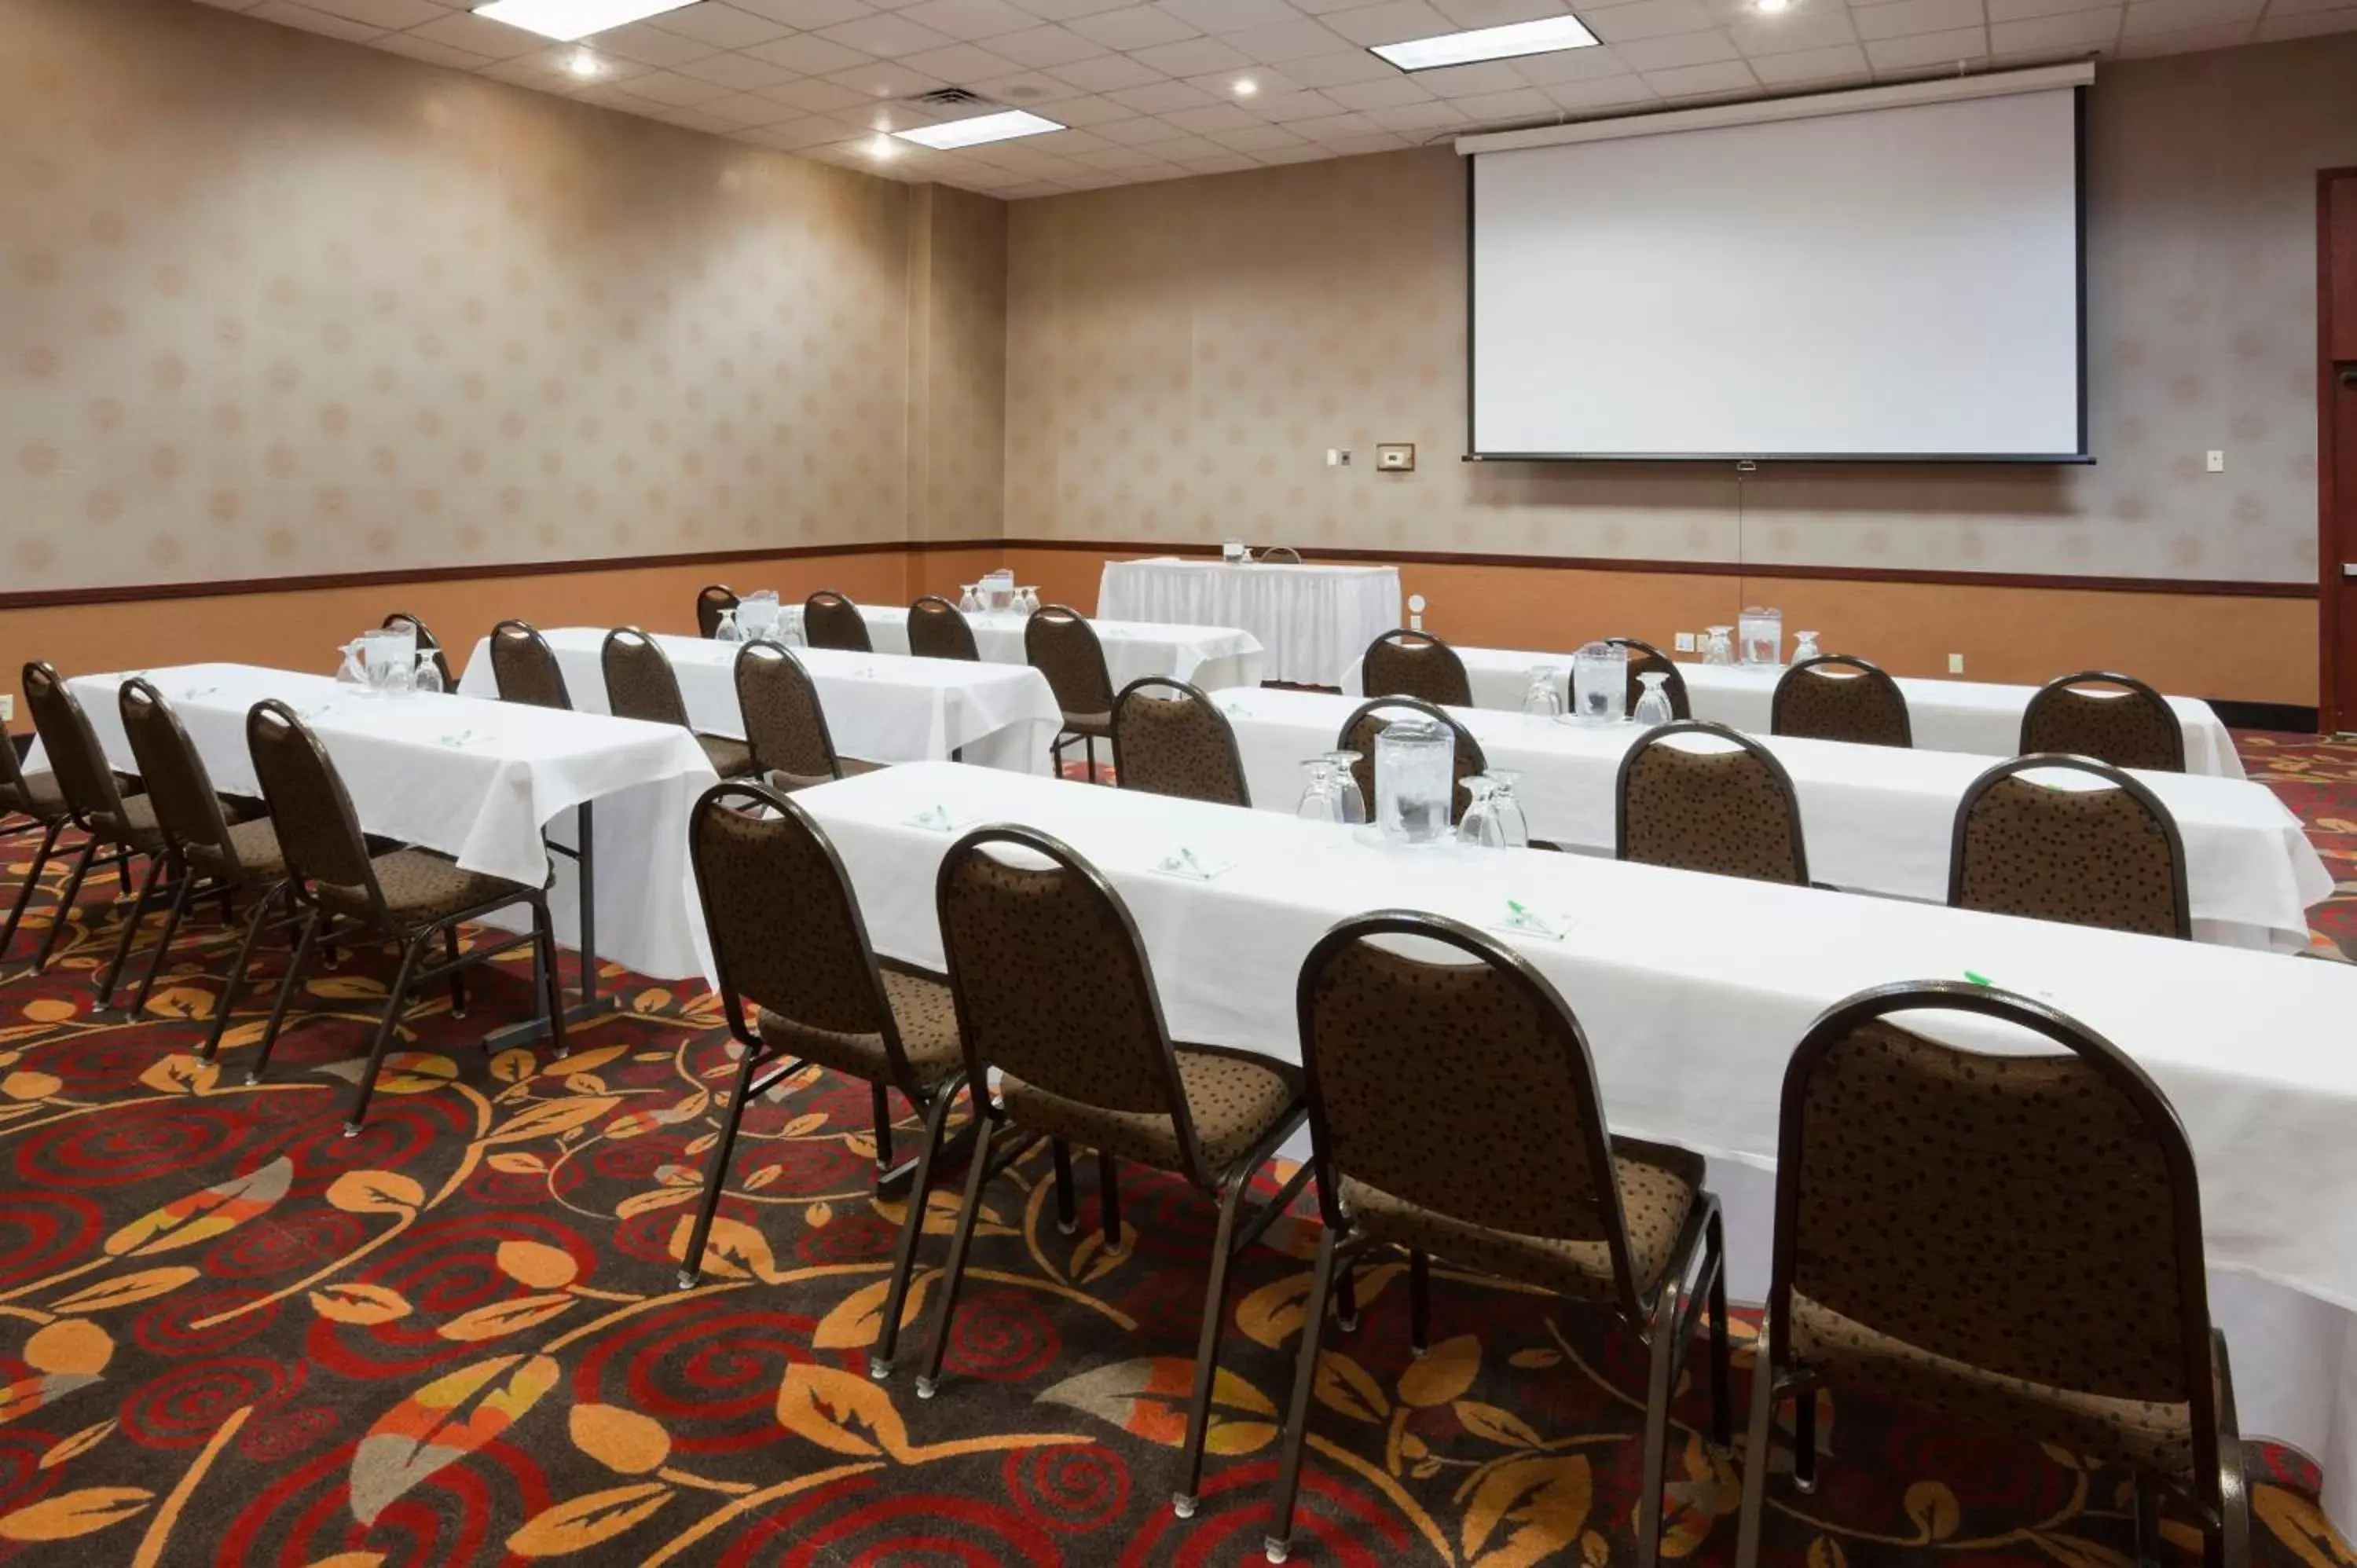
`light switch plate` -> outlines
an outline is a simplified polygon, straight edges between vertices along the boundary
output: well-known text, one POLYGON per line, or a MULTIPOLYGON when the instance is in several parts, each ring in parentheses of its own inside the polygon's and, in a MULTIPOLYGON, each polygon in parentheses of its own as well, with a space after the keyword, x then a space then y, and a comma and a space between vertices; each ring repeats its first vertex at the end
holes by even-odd
POLYGON ((13 722, 14 714, 14 697, 10 694, 0 694, 0 725, 13 722))
POLYGON ((1347 467, 1351 464, 1351 455, 1350 448, 1327 448, 1326 455, 1326 463, 1329 467, 1347 467))
POLYGON ((1695 649, 1695 637, 1694 633, 1682 631, 1674 634, 1674 646, 1676 652, 1693 652, 1695 649))
POLYGON ((1415 446, 1411 443, 1379 443, 1376 446, 1376 466, 1381 471, 1402 472, 1413 471, 1415 467, 1415 446))
POLYGON ((2222 450, 2212 449, 2206 452, 2206 471, 2212 473, 2220 473, 2224 471, 2225 464, 2225 456, 2222 450))
POLYGON ((1964 656, 1960 652, 1952 652, 1948 659, 1948 667, 1950 674, 1962 674, 1964 671, 1964 656))

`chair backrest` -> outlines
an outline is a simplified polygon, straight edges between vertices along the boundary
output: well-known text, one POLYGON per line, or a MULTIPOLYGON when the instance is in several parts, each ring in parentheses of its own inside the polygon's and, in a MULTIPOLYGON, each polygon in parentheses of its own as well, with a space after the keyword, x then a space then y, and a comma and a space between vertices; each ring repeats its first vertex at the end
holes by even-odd
POLYGON ((707 639, 716 637, 723 613, 737 608, 740 601, 738 596, 725 585, 714 584, 704 586, 698 593, 695 606, 699 634, 707 639))
POLYGON ((2050 682, 2032 696, 2024 712, 2018 750, 2022 754, 2065 753, 2093 757, 2117 768, 2177 772, 2186 770, 2183 728, 2166 698, 2147 684, 2124 674, 2087 670, 2050 682))
POLYGON ((237 878, 242 866, 208 769, 174 710, 149 680, 140 677, 124 681, 118 693, 119 712, 132 754, 164 837, 210 873, 237 878))
POLYGON ((2191 932, 2185 848, 2172 814, 2147 786, 2115 767, 2082 757, 2037 755, 2000 761, 1971 782, 1959 803, 1953 830, 1948 901, 1951 906, 2190 940, 2191 932), (2106 787, 2067 789, 2040 784, 2021 775, 2049 769, 2087 775, 2106 787))
POLYGON ((1524 960, 1488 935, 1440 916, 1391 909, 1341 921, 1313 947, 1298 975, 1297 1013, 1321 1201, 1332 1223, 1339 1176, 1350 1176, 1402 1200, 1468 1223, 1549 1240, 1606 1243, 1625 1311, 1636 1316, 1637 1298, 1615 1169, 1590 1052, 1580 1026, 1556 990, 1524 960))
POLYGON ((431 654, 446 693, 456 692, 456 683, 444 650, 424 621, 412 613, 395 610, 386 617, 382 624, 385 629, 409 629, 414 632, 417 650, 431 654))
POLYGON ((504 619, 496 624, 490 636, 490 656, 500 701, 570 711, 572 705, 564 675, 553 650, 532 624, 519 619, 504 619))
POLYGON ((1458 653, 1440 639, 1419 631, 1395 628, 1381 634, 1368 647, 1361 664, 1361 689, 1368 697, 1405 696, 1437 705, 1472 706, 1469 678, 1458 653))
POLYGON ((246 728, 250 755, 291 876, 342 891, 352 901, 364 903, 380 924, 392 924, 355 810, 331 758, 291 706, 275 698, 256 703, 249 712, 246 728))
POLYGON ((2180 1123, 2158 1089, 2118 1047, 2051 1008, 2015 993, 1953 982, 1918 982, 1875 988, 1838 1003, 1816 1020, 1794 1050, 1782 1087, 1770 1310, 1776 1324, 1792 1324, 1794 1296, 1922 1352, 1988 1372, 2109 1399, 2189 1405, 2201 1473, 2214 1474, 2216 1438, 2200 1202, 2195 1165, 2180 1123), (1967 1013, 1999 1020, 2061 1047, 2060 1053, 1988 1054, 1938 1042, 1893 1020, 1904 1012, 1967 1013))
POLYGON ((1772 696, 1770 731, 1773 735, 1903 747, 1911 746, 1911 726, 1905 697, 1888 672, 1862 659, 1831 653, 1802 660, 1789 668, 1779 681, 1772 696))
POLYGON ((1689 695, 1684 677, 1674 660, 1656 646, 1637 639, 1615 637, 1603 639, 1609 645, 1622 648, 1629 652, 1625 713, 1633 716, 1638 700, 1644 691, 1642 677, 1650 673, 1664 674, 1663 688, 1671 703, 1674 719, 1683 721, 1693 717, 1689 695))
POLYGON ((1337 749, 1356 752, 1357 757, 1350 768, 1371 813, 1375 810, 1374 772, 1375 742, 1392 720, 1383 715, 1400 716, 1411 711, 1447 725, 1454 738, 1452 817, 1461 818, 1470 800, 1464 780, 1487 769, 1486 758, 1477 740, 1467 731, 1429 702, 1405 697, 1372 698, 1353 712, 1338 733, 1337 749))
POLYGON ((23 667, 21 680, 27 708, 57 787, 70 813, 85 830, 95 824, 110 828, 123 820, 122 798, 114 774, 81 706, 65 682, 46 660, 31 660, 23 667))
POLYGON ((1027 619, 1024 637, 1027 661, 1044 674, 1068 723, 1082 719, 1101 723, 1108 722, 1114 693, 1100 641, 1094 629, 1078 611, 1064 604, 1045 606, 1027 619))
POLYGON ((1621 860, 1802 886, 1809 884, 1803 827, 1795 788, 1781 762, 1758 741, 1722 725, 1688 720, 1658 726, 1637 740, 1624 757, 1617 776, 1615 854, 1621 860), (1699 736, 1727 744, 1703 749, 1681 743, 1680 738, 1699 736))
POLYGON ((853 601, 837 591, 823 589, 810 595, 805 602, 803 629, 808 647, 858 652, 872 652, 872 641, 865 619, 853 601))
POLYGON ((978 661, 980 657, 972 628, 955 605, 938 595, 919 596, 910 606, 907 625, 909 651, 914 656, 978 661))
POLYGON ((917 1088, 884 988, 856 896, 831 842, 812 817, 782 793, 764 784, 735 779, 716 784, 701 794, 690 815, 690 851, 720 992, 731 1028, 741 1039, 754 1037, 742 1012, 744 1001, 810 1029, 842 1035, 881 1036, 896 1085, 910 1091, 917 1088))
POLYGON ((610 711, 614 715, 689 728, 689 719, 675 673, 666 654, 645 632, 634 626, 612 629, 601 648, 601 666, 610 711))
POLYGON ((782 646, 767 639, 743 645, 735 661, 734 679, 747 740, 759 770, 786 789, 800 789, 840 778, 840 765, 815 685, 799 660, 782 646))
POLYGON ((1031 829, 987 825, 961 837, 943 858, 937 884, 938 918, 972 1082, 993 1066, 1038 1089, 1094 1108, 1173 1117, 1192 1173, 1201 1178, 1202 1164, 1144 948, 1125 905, 1100 874, 1058 840, 1031 829))
POLYGON ((1228 720, 1205 693, 1189 683, 1157 675, 1132 682, 1116 697, 1111 714, 1116 778, 1120 788, 1248 808, 1249 789, 1233 731, 1228 720))
POLYGON ((1298 550, 1293 546, 1280 544, 1268 547, 1263 551, 1259 558, 1263 564, 1301 564, 1302 558, 1298 550))

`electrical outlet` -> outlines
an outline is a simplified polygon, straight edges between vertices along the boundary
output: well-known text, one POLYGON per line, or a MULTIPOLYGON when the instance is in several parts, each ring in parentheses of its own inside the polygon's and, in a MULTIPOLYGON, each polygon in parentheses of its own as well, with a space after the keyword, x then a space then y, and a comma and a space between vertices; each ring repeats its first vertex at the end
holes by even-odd
POLYGON ((1351 461, 1351 453, 1350 449, 1338 447, 1326 449, 1326 463, 1329 467, 1349 467, 1351 461))
POLYGON ((1951 674, 1962 674, 1964 671, 1964 656, 1960 652, 1952 652, 1948 659, 1948 670, 1951 674))
POLYGON ((1692 652, 1695 650, 1695 633, 1681 631, 1674 634, 1674 645, 1675 652, 1692 652))

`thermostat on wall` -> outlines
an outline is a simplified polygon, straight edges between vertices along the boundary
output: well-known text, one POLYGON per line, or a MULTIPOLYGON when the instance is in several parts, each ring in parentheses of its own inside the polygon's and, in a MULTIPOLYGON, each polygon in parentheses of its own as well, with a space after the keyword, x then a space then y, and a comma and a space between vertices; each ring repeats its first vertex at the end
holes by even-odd
POLYGON ((1415 466, 1414 444, 1403 443, 1377 444, 1376 450, 1376 466, 1380 471, 1413 471, 1415 466))

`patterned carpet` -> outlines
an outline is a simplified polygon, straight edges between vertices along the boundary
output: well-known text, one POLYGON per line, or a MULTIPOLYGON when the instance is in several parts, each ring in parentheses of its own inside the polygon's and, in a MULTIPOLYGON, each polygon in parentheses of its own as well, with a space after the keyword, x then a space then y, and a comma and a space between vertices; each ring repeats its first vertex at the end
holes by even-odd
MULTIPOLYGON (((50 975, 0 987, 0 1560, 357 1568, 551 1559, 584 1564, 1232 1564, 1256 1563, 1314 1231, 1286 1220, 1241 1263, 1201 1512, 1183 1524, 1168 1509, 1211 1210, 1190 1191, 1133 1173, 1124 1185, 1125 1245, 1110 1251, 1093 1233, 1092 1162, 1082 1162, 1082 1234, 1056 1231, 1041 1157, 993 1184, 940 1399, 863 1375, 899 1207, 870 1198, 866 1090, 817 1074, 751 1112, 705 1286, 677 1294, 672 1276, 730 1058, 710 995, 613 974, 625 1011, 586 1033, 564 1062, 478 1050, 481 1031, 524 1007, 521 971, 487 975, 468 1021, 428 1004, 359 1138, 338 1134, 387 962, 363 952, 307 986, 266 1082, 242 1082, 271 988, 251 993, 219 1069, 195 1060, 231 940, 207 926, 137 1020, 93 1015, 87 982, 110 932, 112 884, 87 891, 50 975)), ((1433 1354, 1409 1359, 1400 1271, 1376 1269, 1362 1326, 1338 1341, 1319 1384, 1297 1557, 1329 1564, 1601 1564, 1632 1560, 1642 1358, 1596 1313, 1438 1271, 1433 1354)), ((2132 1544, 2124 1477, 2050 1449, 1949 1431, 1905 1410, 1843 1397, 1822 1405, 1823 1487, 1772 1518, 1769 1554, 1780 1564, 1962 1563, 2125 1568, 2132 1544)), ((2352 1563, 2313 1506, 2314 1471, 2298 1454, 2252 1444, 2256 1561, 2268 1565, 2352 1563)), ((1683 1390, 1668 1554, 1695 1562, 1731 1562, 1738 1474, 1695 1435, 1704 1402, 1683 1390)), ((2248 749, 2341 864, 2357 856, 2357 750, 2256 737, 2248 749)), ((2357 881, 2319 927, 2357 941, 2357 881)), ((955 1200, 928 1213, 928 1256, 938 1262, 955 1200)), ((2169 1524, 2173 1557, 2195 1559, 2191 1530, 2169 1524)))

